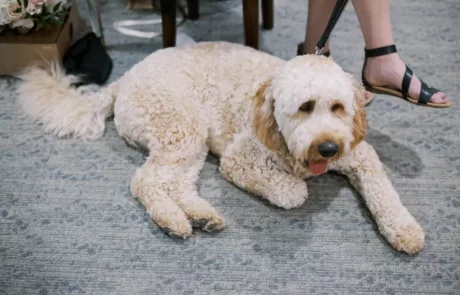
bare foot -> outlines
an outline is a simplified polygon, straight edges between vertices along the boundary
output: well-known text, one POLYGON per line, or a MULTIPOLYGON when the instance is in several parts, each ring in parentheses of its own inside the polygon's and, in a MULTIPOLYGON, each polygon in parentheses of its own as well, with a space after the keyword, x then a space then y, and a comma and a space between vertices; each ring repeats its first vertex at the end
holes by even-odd
MULTIPOLYGON (((402 81, 405 71, 405 64, 401 59, 397 53, 387 55, 369 58, 368 58, 365 70, 365 78, 371 85, 378 86, 386 86, 401 90, 402 81)), ((409 97, 418 101, 421 87, 421 81, 414 75, 411 81, 409 89, 409 97)), ((442 92, 436 92, 431 98, 429 102, 439 104, 447 104, 449 101, 447 96, 442 92)))
POLYGON ((364 91, 364 106, 365 106, 371 102, 374 97, 374 94, 366 90, 362 90, 364 91))

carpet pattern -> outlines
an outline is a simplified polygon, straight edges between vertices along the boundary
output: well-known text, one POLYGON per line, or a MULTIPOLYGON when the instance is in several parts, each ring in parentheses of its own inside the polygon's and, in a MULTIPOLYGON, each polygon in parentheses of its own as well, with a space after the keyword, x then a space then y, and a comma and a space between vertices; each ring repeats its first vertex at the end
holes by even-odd
MULTIPOLYGON (((202 197, 210 201, 223 215, 227 228, 216 235, 198 231, 186 241, 171 239, 158 229, 141 206, 130 196, 129 183, 134 170, 143 163, 144 156, 126 145, 116 132, 113 122, 109 122, 105 136, 97 142, 84 143, 70 139, 60 140, 44 133, 40 127, 23 118, 15 102, 17 82, 14 78, 0 78, 0 294, 431 294, 460 294, 460 119, 459 84, 460 58, 460 1, 419 0, 415 1, 393 1, 391 5, 395 39, 401 55, 418 76, 449 94, 454 104, 451 109, 441 110, 418 107, 388 96, 379 96, 367 109, 370 128, 367 140, 374 145, 404 203, 426 231, 426 246, 419 255, 411 256, 395 252, 377 232, 376 226, 361 199, 342 176, 326 175, 308 181, 310 197, 301 208, 286 211, 272 207, 226 182, 217 174, 218 159, 208 157, 199 181, 199 190, 202 197)), ((125 1, 104 0, 102 5, 107 44, 114 62, 112 81, 145 56, 161 47, 161 37, 149 40, 121 35, 112 28, 112 21, 123 19, 146 19, 153 16, 149 12, 127 11, 125 1)), ((186 22, 178 29, 198 41, 221 40, 243 43, 241 0, 203 1, 200 20, 186 22)), ((275 30, 261 33, 262 50, 286 59, 295 55, 297 43, 303 39, 306 16, 306 0, 276 0, 275 30)), ((347 71, 359 75, 363 60, 363 43, 356 16, 350 4, 333 33, 332 57, 347 71)), ((78 1, 83 15, 87 15, 83 1, 78 1)))

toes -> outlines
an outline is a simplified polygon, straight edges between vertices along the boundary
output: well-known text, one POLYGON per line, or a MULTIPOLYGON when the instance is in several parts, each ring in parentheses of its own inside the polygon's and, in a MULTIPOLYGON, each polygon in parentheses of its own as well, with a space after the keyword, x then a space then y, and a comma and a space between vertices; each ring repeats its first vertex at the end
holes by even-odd
POLYGON ((445 93, 440 92, 436 92, 432 97, 430 101, 433 103, 440 104, 448 103, 448 98, 445 93))
POLYGON ((192 228, 191 224, 187 221, 183 221, 185 222, 175 223, 170 222, 162 223, 157 223, 162 230, 167 234, 172 237, 177 238, 182 238, 184 239, 192 235, 192 228))
POLYGON ((367 91, 366 90, 364 94, 365 100, 366 101, 368 101, 372 99, 373 95, 373 94, 367 91))
POLYGON ((195 220, 192 221, 192 226, 195 228, 201 228, 205 227, 208 222, 208 219, 204 218, 199 218, 201 219, 195 220))
POLYGON ((211 204, 205 200, 200 198, 196 192, 194 192, 184 195, 174 198, 179 207, 183 210, 187 217, 191 222, 192 226, 196 228, 200 228, 206 231, 214 231, 223 228, 223 219, 211 204))
POLYGON ((173 238, 184 239, 190 236, 191 234, 191 230, 190 233, 181 233, 173 230, 169 228, 165 227, 166 228, 161 228, 166 234, 173 238))
POLYGON ((157 215, 153 218, 156 224, 167 234, 172 237, 181 238, 186 238, 192 235, 192 226, 187 218, 183 212, 180 212, 180 214, 171 214, 167 215, 167 214, 159 216, 157 215))
POLYGON ((364 106, 366 106, 373 100, 374 96, 374 94, 366 90, 364 94, 365 101, 364 102, 364 106))
POLYGON ((216 213, 213 213, 213 214, 206 217, 197 218, 192 221, 192 226, 196 228, 200 228, 206 231, 211 232, 221 230, 224 226, 223 221, 221 216, 216 213))
POLYGON ((415 222, 404 226, 397 230, 396 235, 392 243, 392 245, 395 249, 399 251, 403 251, 409 254, 413 254, 419 252, 423 248, 424 242, 424 233, 422 229, 419 224, 415 222))
POLYGON ((218 231, 223 229, 224 225, 222 218, 220 216, 216 216, 216 218, 210 219, 203 228, 203 230, 210 232, 218 231))

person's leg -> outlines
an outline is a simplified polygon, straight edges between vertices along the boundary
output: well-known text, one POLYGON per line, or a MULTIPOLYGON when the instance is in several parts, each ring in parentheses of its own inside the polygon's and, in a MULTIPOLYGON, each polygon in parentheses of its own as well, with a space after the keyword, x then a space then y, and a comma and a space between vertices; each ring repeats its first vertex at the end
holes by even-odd
MULTIPOLYGON (((303 44, 303 53, 310 54, 314 53, 316 45, 326 28, 328 22, 333 10, 337 0, 308 0, 308 10, 306 32, 305 41, 303 44)), ((325 45, 324 52, 327 52, 329 49, 329 39, 325 45)))
MULTIPOLYGON (((394 44, 390 18, 390 7, 389 0, 370 1, 368 0, 352 0, 355 10, 359 20, 365 43, 366 49, 372 49, 394 44)), ((365 71, 365 78, 371 84, 377 86, 392 86, 401 90, 401 85, 405 71, 405 63, 402 61, 397 53, 387 55, 367 59, 368 60, 365 71)), ((410 85, 409 92, 409 96, 414 99, 418 99, 420 91, 421 83, 419 79, 414 76, 410 85)), ((436 103, 447 103, 448 99, 444 93, 438 92, 432 96, 431 102, 436 103)))

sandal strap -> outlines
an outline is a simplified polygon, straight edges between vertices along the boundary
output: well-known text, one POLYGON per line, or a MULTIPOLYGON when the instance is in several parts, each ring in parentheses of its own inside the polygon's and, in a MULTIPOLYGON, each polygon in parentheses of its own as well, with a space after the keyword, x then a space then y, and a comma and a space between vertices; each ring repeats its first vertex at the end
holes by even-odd
POLYGON ((413 72, 406 64, 406 68, 402 82, 401 93, 402 91, 402 97, 405 99, 409 98, 408 97, 409 90, 410 84, 413 76, 413 72))
POLYGON ((426 83, 421 80, 421 88, 418 103, 421 104, 426 105, 430 100, 435 93, 439 92, 439 90, 435 88, 431 87, 429 87, 426 83))
POLYGON ((386 46, 373 49, 365 49, 365 57, 368 58, 376 57, 390 54, 395 53, 397 52, 396 45, 393 44, 393 45, 386 46))

